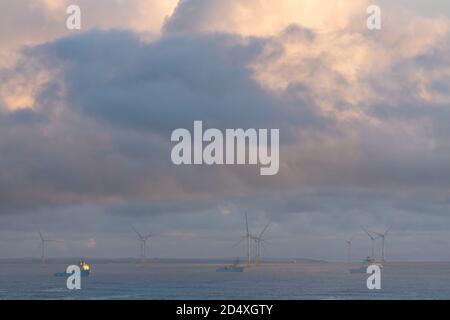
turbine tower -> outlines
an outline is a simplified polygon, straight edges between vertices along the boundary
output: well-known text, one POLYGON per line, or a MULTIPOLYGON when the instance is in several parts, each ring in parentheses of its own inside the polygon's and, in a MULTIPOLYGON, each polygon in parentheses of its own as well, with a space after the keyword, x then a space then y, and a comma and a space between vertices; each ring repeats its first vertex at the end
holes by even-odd
POLYGON ((45 265, 46 263, 45 252, 46 254, 45 245, 46 243, 51 242, 61 242, 57 240, 48 239, 44 238, 43 234, 42 234, 41 230, 38 230, 39 235, 41 242, 41 259, 42 265, 45 265))
POLYGON ((374 262, 375 258, 375 243, 376 239, 380 238, 377 236, 375 236, 365 229, 364 230, 367 235, 368 235, 372 242, 372 251, 371 258, 374 262))
POLYGON ((144 266, 146 262, 146 248, 147 242, 152 236, 152 234, 150 233, 146 235, 142 235, 135 227, 131 225, 131 227, 137 235, 139 239, 140 243, 140 251, 141 265, 144 266))
POLYGON ((255 258, 256 256, 256 262, 259 263, 261 258, 261 245, 263 240, 262 238, 265 232, 269 226, 270 224, 270 222, 269 222, 260 233, 257 237, 253 237, 256 247, 255 258))
POLYGON ((348 263, 351 263, 351 248, 352 242, 355 236, 353 235, 350 239, 346 241, 348 247, 348 251, 347 258, 348 263))
POLYGON ((253 237, 252 236, 249 231, 248 218, 247 213, 245 213, 246 227, 246 233, 245 237, 247 242, 247 264, 250 265, 251 263, 251 243, 250 243, 253 237))
POLYGON ((386 262, 385 261, 385 239, 387 235, 391 229, 393 227, 389 227, 384 233, 380 233, 374 232, 376 235, 382 239, 382 263, 386 262))

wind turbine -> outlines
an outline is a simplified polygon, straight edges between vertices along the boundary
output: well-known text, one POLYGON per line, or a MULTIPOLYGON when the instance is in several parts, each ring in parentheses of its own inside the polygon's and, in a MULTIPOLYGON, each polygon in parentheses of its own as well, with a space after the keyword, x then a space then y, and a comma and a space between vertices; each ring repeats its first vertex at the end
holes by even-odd
POLYGON ((353 235, 350 239, 346 241, 346 242, 348 246, 348 263, 351 263, 351 246, 352 242, 355 237, 355 235, 353 235))
POLYGON ((269 226, 270 224, 270 222, 269 222, 260 233, 257 237, 254 236, 253 238, 255 242, 256 246, 256 252, 255 254, 256 258, 256 262, 259 263, 261 258, 261 250, 262 238, 265 232, 269 226))
POLYGON ((249 266, 251 263, 251 243, 250 243, 253 237, 250 233, 249 231, 248 218, 247 213, 245 213, 246 229, 246 233, 245 237, 247 241, 247 262, 249 266))
POLYGON ((380 233, 374 232, 379 237, 382 239, 382 261, 384 264, 385 260, 385 239, 387 235, 391 229, 393 227, 389 227, 384 233, 380 233))
POLYGON ((137 235, 141 243, 140 250, 141 261, 141 265, 144 266, 146 261, 146 246, 147 242, 152 236, 152 234, 150 233, 146 235, 143 235, 138 231, 136 229, 132 224, 131 227, 137 235))
POLYGON ((252 242, 253 252, 253 260, 256 264, 257 262, 257 256, 258 248, 257 237, 252 235, 251 238, 252 242))
POLYGON ((368 235, 372 242, 372 254, 371 256, 372 260, 375 260, 375 243, 376 239, 380 238, 377 236, 376 238, 375 236, 365 229, 364 230, 367 235, 368 235))
MULTIPOLYGON (((251 247, 253 241, 255 241, 256 237, 251 234, 249 230, 248 217, 246 212, 245 215, 245 225, 246 231, 245 235, 240 238, 240 240, 233 246, 238 246, 242 241, 246 240, 247 250, 247 265, 250 265, 252 261, 251 260, 251 247)), ((255 252, 257 252, 256 243, 256 242, 253 243, 255 246, 255 252)))
POLYGON ((48 239, 44 238, 43 234, 42 234, 41 230, 38 230, 39 235, 41 242, 41 257, 42 265, 45 265, 46 262, 45 257, 45 252, 46 252, 45 248, 45 244, 48 242, 61 242, 57 240, 48 239))

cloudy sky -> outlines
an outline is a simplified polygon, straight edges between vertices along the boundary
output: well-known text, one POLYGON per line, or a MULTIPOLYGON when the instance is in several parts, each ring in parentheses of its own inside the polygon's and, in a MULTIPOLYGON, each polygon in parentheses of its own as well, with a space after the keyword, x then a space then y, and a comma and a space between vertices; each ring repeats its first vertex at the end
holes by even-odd
POLYGON ((380 232, 392 225, 386 253, 393 260, 450 260, 450 3, 446 0, 373 1, 359 0, 78 0, 5 0, 0 2, 0 253, 2 257, 39 257, 38 228, 48 237, 65 240, 49 248, 49 256, 129 257, 138 255, 138 245, 129 225, 157 235, 150 245, 151 257, 210 258, 241 256, 246 252, 243 244, 234 246, 244 232, 244 212, 248 212, 251 232, 257 233, 270 221, 264 255, 281 258, 301 257, 332 260, 345 260, 345 240, 356 233, 354 257, 361 258, 370 252, 370 241, 361 231, 362 227, 380 232), (194 119, 211 128, 280 128, 280 173, 275 176, 260 176, 257 167, 235 166, 174 166, 170 159, 171 147, 170 134, 176 128, 192 128, 194 119), (82 30, 73 32, 65 27, 66 7, 77 3, 82 9, 82 30), (366 28, 366 7, 375 3, 382 7, 382 31, 371 31, 366 28))

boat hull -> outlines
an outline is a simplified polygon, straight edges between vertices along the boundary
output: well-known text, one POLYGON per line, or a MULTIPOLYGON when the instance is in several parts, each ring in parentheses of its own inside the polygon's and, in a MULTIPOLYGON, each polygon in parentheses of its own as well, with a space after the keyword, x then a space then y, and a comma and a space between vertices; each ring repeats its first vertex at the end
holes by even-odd
POLYGON ((362 268, 351 269, 348 271, 352 274, 363 274, 363 273, 365 274, 367 270, 368 269, 364 267, 360 267, 362 268))
POLYGON ((235 267, 231 268, 229 267, 225 267, 223 268, 219 268, 215 271, 221 273, 239 273, 244 271, 244 268, 242 267, 235 267))
MULTIPOLYGON (((54 276, 57 277, 68 277, 72 275, 71 273, 63 272, 58 272, 60 273, 55 273, 54 276)), ((90 271, 82 270, 81 271, 81 276, 84 277, 89 277, 90 275, 90 271)))

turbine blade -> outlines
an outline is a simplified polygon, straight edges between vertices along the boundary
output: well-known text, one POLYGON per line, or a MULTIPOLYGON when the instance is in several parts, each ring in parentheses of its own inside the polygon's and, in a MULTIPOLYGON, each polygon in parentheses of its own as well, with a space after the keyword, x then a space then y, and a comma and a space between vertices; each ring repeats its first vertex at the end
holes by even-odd
POLYGON ((268 222, 266 226, 264 228, 259 235, 259 238, 261 238, 269 226, 270 224, 270 222, 268 222))
POLYGON ((141 240, 143 239, 143 237, 137 230, 133 225, 130 225, 131 227, 141 240))
POLYGON ((370 239, 375 240, 375 239, 371 233, 364 228, 363 229, 367 235, 368 235, 370 239))
POLYGON ((377 238, 382 237, 386 236, 384 235, 386 234, 377 233, 379 232, 375 232, 373 233, 379 237, 377 238))
POLYGON ((247 237, 249 234, 248 218, 247 213, 245 213, 246 227, 247 237))
POLYGON ((391 231, 392 227, 391 225, 385 232, 384 235, 385 236, 391 231))
POLYGON ((232 248, 234 248, 241 244, 246 237, 242 237, 237 243, 232 246, 232 248))

